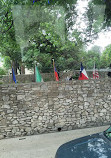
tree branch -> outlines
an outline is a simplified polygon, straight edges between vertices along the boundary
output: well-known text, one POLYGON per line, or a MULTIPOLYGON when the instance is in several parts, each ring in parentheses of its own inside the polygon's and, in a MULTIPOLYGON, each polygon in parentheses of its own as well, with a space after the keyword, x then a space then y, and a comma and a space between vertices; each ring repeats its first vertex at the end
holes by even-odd
POLYGON ((13 24, 13 19, 12 22, 10 26, 7 30, 2 32, 2 34, 6 33, 12 28, 13 24))
POLYGON ((8 17, 8 10, 5 15, 5 17, 8 17))

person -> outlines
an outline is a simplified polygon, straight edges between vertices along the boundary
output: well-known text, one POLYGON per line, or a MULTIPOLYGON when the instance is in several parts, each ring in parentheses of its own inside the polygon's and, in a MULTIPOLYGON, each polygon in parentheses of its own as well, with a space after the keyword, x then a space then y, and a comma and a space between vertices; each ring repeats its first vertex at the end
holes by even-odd
POLYGON ((73 80, 73 78, 74 77, 70 76, 69 80, 73 80))
MULTIPOLYGON (((109 75, 107 76, 111 78, 111 71, 109 71, 107 75, 109 75)), ((111 65, 110 63, 109 69, 111 69, 111 65)))
POLYGON ((67 82, 68 80, 69 82, 69 76, 68 76, 65 78, 67 82))

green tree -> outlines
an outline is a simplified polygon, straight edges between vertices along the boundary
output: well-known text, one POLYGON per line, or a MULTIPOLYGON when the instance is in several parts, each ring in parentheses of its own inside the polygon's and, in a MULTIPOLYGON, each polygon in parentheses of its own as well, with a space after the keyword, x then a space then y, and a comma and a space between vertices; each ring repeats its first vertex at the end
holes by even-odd
POLYGON ((12 65, 11 60, 9 56, 5 56, 4 59, 4 64, 3 65, 6 70, 9 70, 11 67, 11 63, 12 65))
MULTIPOLYGON (((10 60, 13 64, 15 71, 15 73, 17 73, 17 69, 18 65, 21 61, 21 53, 20 48, 16 41, 14 26, 14 21, 12 16, 11 1, 1 1, 0 3, 1 3, 0 7, 1 11, 0 18, 1 23, 0 24, 0 51, 2 55, 2 56, 6 57, 4 56, 9 56, 10 58, 10 60)), ((12 3, 15 4, 15 1, 12 3)))
POLYGON ((0 68, 0 78, 2 75, 6 75, 6 71, 2 68, 0 68))
POLYGON ((94 61, 96 65, 96 69, 97 67, 99 70, 100 66, 100 53, 93 51, 89 50, 88 52, 81 52, 81 61, 82 61, 84 66, 85 66, 86 69, 93 69, 94 65, 94 61))
POLYGON ((104 5, 105 6, 104 15, 105 19, 104 17, 104 27, 107 26, 107 27, 111 26, 111 1, 109 0, 103 0, 105 1, 101 0, 92 0, 92 3, 93 1, 95 5, 100 5, 98 6, 102 5, 100 6, 104 5))
POLYGON ((49 72, 52 70, 53 72, 52 63, 52 58, 54 58, 56 63, 56 66, 58 70, 71 69, 75 69, 77 68, 77 64, 79 60, 79 56, 78 55, 80 51, 80 48, 82 48, 82 42, 80 47, 80 45, 75 45, 75 43, 68 40, 64 41, 64 44, 61 38, 53 28, 54 27, 50 24, 52 23, 41 23, 40 26, 39 30, 38 28, 38 33, 30 39, 30 43, 28 47, 24 49, 24 61, 26 64, 28 68, 34 67, 34 63, 36 60, 39 64, 40 62, 40 67, 42 72, 49 72))
MULTIPOLYGON (((110 25, 110 0, 103 2, 100 0, 93 0, 89 3, 86 14, 84 20, 87 19, 87 29, 82 32, 76 29, 72 29, 76 21, 77 15, 75 10, 76 6, 77 0, 50 0, 50 6, 46 0, 38 1, 33 4, 33 1, 29 0, 0 0, 0 7, 1 11, 0 16, 0 51, 3 56, 9 56, 11 61, 13 62, 16 70, 18 66, 22 64, 21 53, 23 56, 22 50, 24 50, 24 61, 29 68, 34 66, 34 60, 39 61, 42 72, 50 71, 51 67, 51 60, 53 57, 56 61, 57 67, 62 70, 67 69, 78 68, 77 64, 81 59, 80 55, 82 52, 86 62, 87 54, 85 58, 85 53, 82 51, 83 43, 86 44, 86 42, 90 41, 97 37, 97 33, 101 31, 102 26, 101 24, 104 20, 102 15, 105 13, 105 22, 104 22, 105 26, 110 25), (96 9, 99 5, 104 6, 107 8, 103 11, 103 7, 96 9), (85 32, 86 36, 82 36, 83 32, 85 32), (73 37, 75 41, 69 41, 73 37), (70 33, 71 29, 73 31, 71 35, 70 33), (45 31, 46 35, 42 33, 45 31), (61 16, 61 18, 57 17, 61 16)), ((88 67, 92 67, 92 63, 88 63, 88 67)), ((91 56, 89 52, 89 57, 91 56)))
POLYGON ((107 46, 102 54, 101 59, 101 68, 105 68, 109 67, 109 66, 111 63, 111 44, 107 46))

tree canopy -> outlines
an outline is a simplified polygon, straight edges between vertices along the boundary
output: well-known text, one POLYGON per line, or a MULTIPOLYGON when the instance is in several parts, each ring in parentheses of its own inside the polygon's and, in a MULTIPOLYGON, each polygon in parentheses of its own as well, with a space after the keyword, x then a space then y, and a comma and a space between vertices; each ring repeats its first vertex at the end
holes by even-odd
POLYGON ((37 61, 42 72, 48 72, 52 71, 52 58, 55 58, 57 68, 61 71, 65 69, 78 69, 80 61, 84 61, 87 68, 92 68, 94 60, 96 60, 98 68, 102 67, 107 66, 110 61, 110 49, 108 45, 102 56, 96 51, 92 50, 88 52, 84 49, 84 45, 85 45, 98 37, 98 33, 103 29, 105 29, 111 25, 111 0, 90 0, 87 7, 82 20, 86 21, 86 28, 79 29, 79 24, 76 23, 79 15, 76 8, 79 0, 49 0, 49 4, 47 0, 35 0, 35 3, 31 0, 1 0, 0 3, 0 50, 1 54, 5 57, 5 61, 9 61, 5 65, 7 68, 13 64, 16 70, 22 66, 22 63, 29 68, 33 68, 36 60, 37 61))

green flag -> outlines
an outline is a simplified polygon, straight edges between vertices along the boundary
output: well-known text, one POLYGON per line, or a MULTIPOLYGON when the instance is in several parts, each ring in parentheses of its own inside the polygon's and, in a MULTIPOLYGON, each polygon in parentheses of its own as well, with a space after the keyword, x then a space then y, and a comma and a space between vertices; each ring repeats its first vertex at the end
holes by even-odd
POLYGON ((42 78, 38 69, 36 65, 35 67, 35 81, 37 82, 41 82, 42 80, 42 78))

